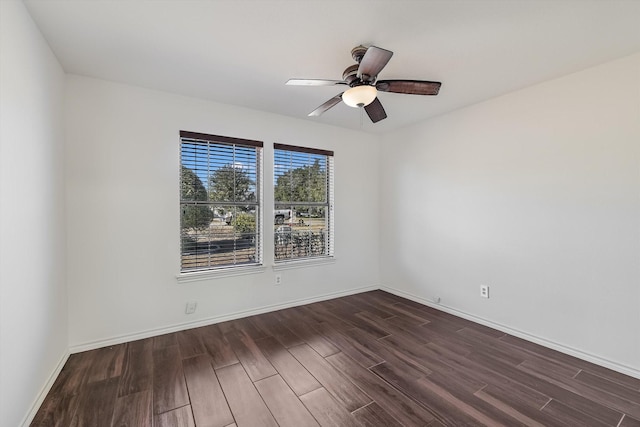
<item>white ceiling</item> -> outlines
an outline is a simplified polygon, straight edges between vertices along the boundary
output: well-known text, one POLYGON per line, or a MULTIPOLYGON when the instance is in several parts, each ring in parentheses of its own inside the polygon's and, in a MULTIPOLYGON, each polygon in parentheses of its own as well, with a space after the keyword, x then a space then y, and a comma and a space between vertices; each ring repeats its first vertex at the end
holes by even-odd
MULTIPOLYGON (((640 0, 548 0, 342 1, 137 0, 23 0, 66 72, 166 91, 369 132, 385 132, 524 87, 640 51, 640 0), (335 87, 294 87, 283 84, 291 77, 341 79, 344 68, 354 63, 349 52, 356 44, 375 45, 395 52, 379 79, 405 78, 442 81, 442 89, 437 97, 380 93, 380 97, 389 118, 373 125, 366 116, 361 128, 360 112, 341 103, 317 119, 305 115, 341 90, 335 87)), ((593 82, 593 96, 606 89, 606 82, 593 82)))

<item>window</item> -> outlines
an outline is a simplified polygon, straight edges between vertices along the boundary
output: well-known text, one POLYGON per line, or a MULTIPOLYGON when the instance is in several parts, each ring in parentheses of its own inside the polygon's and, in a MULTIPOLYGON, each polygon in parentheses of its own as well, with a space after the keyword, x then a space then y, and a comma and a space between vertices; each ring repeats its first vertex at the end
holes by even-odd
POLYGON ((333 152, 329 151, 278 144, 274 144, 274 253, 276 262, 283 261, 333 256, 333 152))
POLYGON ((181 273, 247 265, 260 264, 262 255, 260 226, 261 206, 261 182, 262 142, 181 131, 181 164, 180 183, 181 273))

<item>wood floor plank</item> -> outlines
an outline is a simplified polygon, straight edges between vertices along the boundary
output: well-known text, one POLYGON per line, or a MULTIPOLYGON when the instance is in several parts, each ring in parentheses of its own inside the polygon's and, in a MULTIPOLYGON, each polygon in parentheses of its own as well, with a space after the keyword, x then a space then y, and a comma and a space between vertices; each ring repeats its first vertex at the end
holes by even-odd
POLYGON ((225 336, 249 376, 253 382, 277 374, 276 370, 262 353, 252 338, 243 330, 235 330, 225 334, 225 336))
POLYGON ((548 358, 555 361, 584 370, 601 377, 636 390, 640 390, 640 379, 629 376, 592 363, 536 344, 510 335, 506 335, 499 340, 510 345, 542 357, 548 358))
POLYGON ((422 316, 426 316, 428 320, 440 323, 444 323, 450 325, 457 325, 460 329, 468 326, 473 322, 437 309, 427 306, 411 300, 398 297, 400 301, 394 306, 399 307, 422 316))
POLYGON ((343 427, 356 427, 361 425, 345 408, 336 401, 326 389, 320 388, 301 396, 300 399, 315 418, 322 426, 343 427))
POLYGON ((153 418, 152 411, 152 391, 149 389, 135 393, 131 393, 117 398, 115 405, 114 413, 111 427, 152 427, 152 422, 153 418))
POLYGON ((525 422, 517 417, 511 417, 512 411, 504 411, 499 407, 495 406, 488 402, 477 397, 475 393, 480 390, 471 391, 466 383, 457 378, 440 374, 439 372, 433 372, 432 374, 422 379, 418 380, 421 384, 440 396, 444 398, 472 416, 482 421, 483 419, 490 420, 492 424, 510 426, 527 426, 525 422))
POLYGON ((189 404, 189 398, 184 377, 180 354, 177 344, 172 346, 166 347, 153 350, 153 405, 155 414, 166 412, 189 404))
POLYGON ((640 402, 640 391, 633 390, 625 386, 590 373, 586 371, 580 371, 575 377, 576 380, 589 386, 604 391, 632 402, 640 402))
POLYGON ((232 321, 228 321, 217 323, 216 326, 223 334, 231 333, 229 332, 240 330, 242 325, 234 320, 230 320, 232 321))
POLYGON ((399 335, 394 335, 378 340, 382 343, 402 359, 413 366, 422 367, 430 372, 437 371, 447 371, 452 376, 467 384, 468 390, 472 393, 478 390, 486 385, 486 383, 477 379, 474 375, 469 375, 461 370, 456 370, 449 366, 436 356, 430 348, 414 344, 412 340, 399 335))
POLYGON ((244 331, 248 335, 254 340, 262 339, 270 335, 263 330, 257 326, 262 322, 262 315, 255 315, 248 317, 235 320, 234 323, 237 323, 238 329, 244 331))
POLYGON ((545 359, 533 356, 522 363, 521 366, 534 370, 540 370, 557 378, 573 378, 581 371, 576 368, 545 359))
POLYGON ((245 371, 241 364, 236 364, 217 369, 216 373, 238 427, 269 426, 277 427, 278 425, 245 371))
POLYGON ((160 349, 178 344, 177 339, 177 333, 169 333, 153 337, 153 349, 160 349))
POLYGON ((420 325, 429 324, 431 321, 429 317, 423 313, 415 310, 408 306, 404 305, 400 303, 397 303, 384 307, 396 316, 404 317, 407 320, 413 321, 420 325))
POLYGON ((217 325, 209 325, 200 332, 201 339, 208 355, 212 358, 212 364, 215 369, 240 362, 224 335, 218 327, 217 325))
POLYGON ((315 328, 320 332, 328 339, 342 352, 346 353, 361 365, 361 366, 366 368, 383 362, 384 359, 361 344, 345 335, 328 324, 320 324, 315 328))
POLYGON ((409 357, 399 349, 390 347, 385 345, 364 331, 357 328, 342 332, 347 336, 368 350, 379 356, 390 365, 403 370, 406 374, 411 376, 416 379, 431 373, 431 371, 419 363, 409 357))
POLYGON ((86 352, 75 354, 70 355, 61 372, 54 382, 54 383, 49 393, 52 395, 66 395, 77 394, 86 381, 86 377, 90 366, 91 366, 93 361, 91 357, 92 353, 86 352))
MULTIPOLYGON (((599 406, 608 409, 605 413, 609 414, 609 418, 598 418, 605 423, 609 423, 612 417, 619 419, 620 413, 624 413, 640 418, 640 400, 631 401, 608 392, 585 384, 573 378, 568 379, 551 377, 548 373, 522 366, 518 368, 529 373, 551 384, 569 392, 579 396, 584 400, 592 402, 591 405, 584 404, 590 409, 599 406)), ((566 403, 570 406, 575 407, 573 404, 565 402, 559 397, 559 401, 566 403)), ((589 413, 587 409, 577 408, 584 412, 589 413)))
POLYGON ((617 427, 640 427, 640 420, 635 419, 627 415, 626 414, 620 423, 617 427))
POLYGON ((473 351, 474 351, 474 346, 455 334, 456 333, 449 330, 440 330, 430 323, 418 327, 424 330, 424 338, 428 339, 430 343, 434 343, 444 348, 449 349, 459 355, 467 355, 473 351))
POLYGON ((370 371, 363 368, 347 355, 342 353, 338 353, 325 359, 338 369, 354 383, 363 390, 383 409, 400 422, 405 425, 423 425, 434 419, 434 416, 428 411, 385 381, 370 371))
POLYGON ((164 413, 155 415, 154 418, 154 427, 196 427, 192 414, 191 407, 187 405, 164 413))
POLYGON ((518 353, 506 351, 500 348, 496 343, 499 343, 499 340, 491 340, 481 333, 471 328, 466 327, 457 331, 456 334, 459 338, 473 346, 475 352, 481 352, 489 355, 494 358, 501 360, 514 366, 517 366, 525 361, 525 356, 518 353))
POLYGON ((47 396, 30 425, 33 427, 66 427, 70 425, 72 420, 75 415, 79 405, 80 397, 78 394, 61 394, 47 396))
POLYGON ((545 403, 536 403, 535 399, 528 399, 527 391, 524 391, 525 387, 514 384, 510 387, 506 387, 502 385, 498 386, 491 384, 475 394, 479 397, 491 403, 500 408, 504 405, 537 422, 547 426, 554 426, 560 424, 556 419, 549 416, 545 413, 541 412, 541 408, 548 403, 550 399, 546 399, 545 403))
POLYGON ((435 319, 423 313, 422 315, 429 318, 429 322, 421 325, 421 327, 431 331, 438 332, 445 335, 457 333, 459 330, 464 329, 467 325, 459 325, 461 324, 447 322, 443 320, 435 319))
POLYGON ((85 386, 79 400, 78 408, 69 426, 72 427, 83 427, 87 426, 98 427, 110 427, 114 412, 118 389, 118 385, 119 377, 89 383, 85 386))
POLYGON ((379 338, 389 335, 389 332, 379 327, 376 323, 364 318, 357 316, 364 311, 348 303, 339 298, 336 302, 338 308, 331 310, 335 315, 359 328, 376 337, 379 338))
POLYGON ((353 325, 347 322, 336 315, 328 308, 324 305, 319 305, 323 303, 317 303, 310 306, 297 307, 301 314, 309 319, 313 319, 314 323, 317 324, 323 323, 331 325, 334 329, 341 330, 348 329, 353 327, 353 325))
POLYGON ((473 394, 487 386, 487 384, 475 378, 454 370, 434 370, 430 375, 426 376, 429 380, 441 386, 449 391, 454 390, 453 394, 473 394))
POLYGON ((394 316, 395 314, 388 310, 385 310, 385 308, 370 298, 364 293, 359 294, 355 294, 344 298, 346 300, 353 303, 357 307, 361 307, 364 311, 373 315, 381 319, 385 319, 394 316))
POLYGON ((87 374, 87 381, 89 382, 102 381, 110 378, 119 377, 122 373, 123 367, 123 363, 128 344, 122 344, 91 350, 86 356, 91 357, 92 361, 87 374))
POLYGON ((547 421, 552 421, 543 423, 539 421, 540 416, 535 419, 530 417, 526 414, 514 408, 510 405, 486 393, 482 389, 474 394, 475 395, 494 407, 516 419, 523 424, 530 427, 551 427, 559 424, 555 419, 548 417, 547 421))
MULTIPOLYGON (((592 417, 570 407, 556 400, 552 400, 541 410, 544 412, 559 420, 565 424, 571 426, 579 426, 602 427, 613 425, 617 426, 619 424, 619 420, 614 424, 608 424, 600 421, 592 417)), ((619 418, 622 419, 622 413, 619 418)))
MULTIPOLYGON (((538 410, 550 400, 550 397, 520 382, 514 381, 514 378, 504 376, 494 370, 490 369, 489 365, 482 365, 470 360, 463 355, 459 355, 452 350, 433 343, 429 343, 424 348, 425 354, 425 358, 436 358, 443 364, 449 366, 456 371, 490 385, 483 390, 494 389, 507 395, 514 398, 519 398, 530 404, 533 409, 538 410), (428 354, 432 351, 432 355, 428 354)), ((449 372, 445 370, 443 372, 449 372)))
POLYGON ((305 344, 288 349, 293 355, 323 386, 328 391, 350 412, 351 412, 368 404, 373 400, 352 383, 335 368, 314 351, 312 348, 305 344))
POLYGON ((428 334, 425 333, 425 329, 401 317, 395 316, 384 319, 385 329, 394 334, 404 335, 422 344, 425 344, 429 342, 428 334))
POLYGON ((453 402, 445 397, 418 382, 419 380, 408 380, 399 376, 385 363, 383 363, 370 369, 383 379, 397 388, 428 409, 442 424, 455 426, 500 425, 497 423, 492 424, 493 420, 489 420, 484 416, 466 405, 458 405, 459 402, 453 402))
POLYGON ((275 314, 283 324, 286 327, 292 331, 306 343, 322 356, 325 357, 336 353, 340 350, 319 333, 313 326, 313 325, 305 321, 305 319, 295 312, 289 309, 276 312, 275 314))
POLYGON ((379 338, 391 335, 392 333, 385 320, 381 318, 371 314, 367 311, 363 311, 354 315, 370 326, 379 332, 379 338))
POLYGON ((466 327, 473 330, 483 334, 490 338, 500 338, 506 335, 504 332, 477 323, 469 322, 466 327))
POLYGON ((389 427, 402 427, 403 425, 390 415, 375 402, 372 403, 353 412, 352 416, 365 427, 378 427, 382 426, 389 427))
POLYGON ((280 427, 310 427, 314 426, 319 427, 317 422, 298 398, 292 390, 278 374, 274 376, 257 381, 255 386, 273 415, 280 427))
POLYGON ((129 343, 122 376, 120 380, 118 395, 119 397, 152 389, 153 369, 153 339, 149 338, 132 342, 129 343))
POLYGON ((478 362, 481 366, 485 366, 492 370, 497 376, 503 376, 536 390, 540 391, 548 396, 584 413, 607 424, 611 424, 620 419, 620 413, 612 409, 597 402, 584 397, 579 394, 560 386, 553 380, 546 378, 541 378, 538 374, 521 368, 517 368, 505 363, 491 358, 485 355, 476 354, 472 354, 467 357, 478 362))
POLYGON ((523 360, 526 365, 533 366, 555 376, 566 378, 572 378, 581 371, 577 367, 523 350, 514 347, 505 342, 501 339, 489 339, 481 332, 477 330, 480 325, 464 328, 455 335, 462 335, 466 337, 475 336, 475 340, 474 351, 483 351, 487 354, 487 348, 500 353, 489 353, 493 356, 512 363, 517 363, 518 360, 523 360), (506 355, 512 355, 511 359, 506 355))
POLYGON ((205 349, 201 341, 199 329, 188 329, 176 333, 181 356, 183 359, 206 353, 205 352, 205 349))
POLYGON ((267 336, 273 337, 281 343, 286 348, 304 343, 304 341, 284 325, 271 313, 266 313, 259 316, 260 317, 252 320, 254 324, 265 332, 267 336))
MULTIPOLYGON (((428 376, 437 373, 445 375, 449 378, 451 382, 464 389, 469 393, 473 393, 482 388, 488 383, 487 376, 483 376, 481 372, 477 372, 470 369, 458 359, 451 357, 443 357, 441 353, 428 346, 420 346, 412 349, 410 345, 405 349, 403 347, 401 351, 406 352, 415 360, 431 372, 428 376)), ((388 341, 392 346, 395 341, 388 341)))
POLYGON ((211 364, 210 357, 203 355, 199 355, 182 361, 185 378, 190 398, 191 406, 194 419, 197 426, 202 427, 224 427, 234 421, 233 417, 215 373, 211 364))
POLYGON ((262 352, 268 359, 280 375, 294 392, 298 396, 302 395, 321 387, 320 383, 290 354, 273 336, 256 341, 256 343, 262 352))

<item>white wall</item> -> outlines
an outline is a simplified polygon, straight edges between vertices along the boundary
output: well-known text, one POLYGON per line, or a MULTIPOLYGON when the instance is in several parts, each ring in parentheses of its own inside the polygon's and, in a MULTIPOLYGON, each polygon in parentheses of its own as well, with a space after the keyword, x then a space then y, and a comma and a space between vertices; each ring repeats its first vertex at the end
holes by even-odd
POLYGON ((640 129, 640 54, 628 57, 494 99, 385 136, 381 150, 381 203, 389 208, 381 210, 381 281, 390 287, 426 300, 441 297, 443 305, 598 358, 623 371, 640 375, 640 129), (479 284, 490 284, 490 300, 479 297, 479 284))
POLYGON ((378 183, 378 147, 370 135, 300 120, 77 76, 67 76, 67 162, 68 262, 70 340, 72 351, 112 340, 148 333, 153 330, 293 301, 379 284, 378 257, 378 193, 372 183, 378 183), (272 236, 266 232, 264 258, 267 269, 264 273, 178 284, 176 278, 179 268, 179 206, 178 202, 179 130, 185 130, 265 141, 264 212, 273 210, 272 146, 274 142, 330 149, 335 151, 336 264, 282 271, 283 285, 274 287, 272 236), (190 300, 199 302, 195 315, 184 315, 185 303, 190 300))
POLYGON ((65 232, 62 113, 65 74, 20 1, 0 1, 0 276, 0 425, 18 426, 35 404, 39 395, 68 353, 67 325, 66 254, 65 232))

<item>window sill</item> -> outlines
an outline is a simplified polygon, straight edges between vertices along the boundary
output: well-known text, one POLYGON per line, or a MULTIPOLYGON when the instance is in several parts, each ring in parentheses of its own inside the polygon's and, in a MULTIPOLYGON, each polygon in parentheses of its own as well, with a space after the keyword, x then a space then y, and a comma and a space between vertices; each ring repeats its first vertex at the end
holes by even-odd
POLYGON ((230 267, 211 270, 181 273, 176 276, 178 283, 184 283, 229 277, 262 273, 266 271, 266 267, 262 265, 251 265, 253 266, 234 267, 230 267))
POLYGON ((291 269, 304 268, 325 265, 333 264, 337 261, 335 257, 323 257, 321 258, 317 258, 305 259, 286 261, 281 261, 274 264, 272 268, 274 271, 278 271, 291 269))

